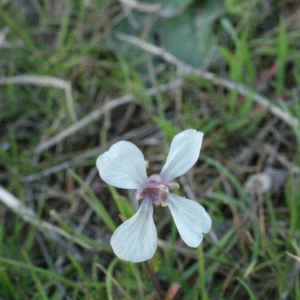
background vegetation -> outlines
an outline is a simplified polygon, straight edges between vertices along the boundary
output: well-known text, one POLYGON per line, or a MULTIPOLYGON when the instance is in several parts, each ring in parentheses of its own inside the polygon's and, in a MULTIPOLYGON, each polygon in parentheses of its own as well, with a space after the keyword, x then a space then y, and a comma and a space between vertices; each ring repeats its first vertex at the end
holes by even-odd
POLYGON ((0 288, 0 299, 204 299, 300 299, 299 271, 300 267, 300 195, 299 164, 300 124, 300 6, 298 0, 206 0, 172 0, 139 2, 132 0, 109 1, 91 0, 1 0, 0 5, 0 288), (118 140, 129 140, 136 144, 150 162, 149 174, 160 170, 166 157, 169 143, 175 134, 187 128, 194 128, 206 134, 199 161, 191 171, 179 179, 180 187, 179 193, 202 204, 213 218, 213 227, 198 249, 186 247, 180 238, 168 210, 157 207, 154 214, 159 238, 158 251, 148 263, 133 264, 116 259, 109 244, 110 235, 120 223, 134 213, 136 205, 131 191, 112 189, 101 180, 95 166, 96 157, 118 140))

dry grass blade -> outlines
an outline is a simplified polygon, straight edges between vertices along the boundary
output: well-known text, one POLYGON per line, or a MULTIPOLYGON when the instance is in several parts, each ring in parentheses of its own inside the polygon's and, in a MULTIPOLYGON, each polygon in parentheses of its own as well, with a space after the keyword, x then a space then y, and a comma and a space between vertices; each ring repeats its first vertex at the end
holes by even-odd
POLYGON ((5 78, 0 78, 0 85, 13 84, 29 84, 41 86, 51 87, 58 88, 64 90, 66 97, 67 104, 70 116, 73 122, 77 122, 77 119, 74 106, 74 102, 72 94, 71 83, 62 79, 54 77, 47 76, 25 75, 20 75, 18 76, 11 77, 5 78))
POLYGON ((286 252, 287 254, 299 262, 300 262, 300 257, 298 256, 296 256, 288 252, 286 252))
POLYGON ((76 123, 70 126, 53 137, 39 144, 36 148, 36 152, 41 152, 64 140, 69 136, 84 128, 91 123, 98 119, 107 112, 111 110, 116 107, 123 105, 134 100, 134 97, 131 95, 127 95, 108 102, 100 108, 94 111, 76 123))
POLYGON ((173 283, 170 288, 169 288, 165 297, 164 300, 173 300, 176 296, 176 295, 180 289, 181 287, 182 286, 178 283, 173 283))
POLYGON ((117 281, 103 266, 99 263, 94 264, 110 279, 117 288, 127 299, 132 299, 132 300, 134 299, 127 294, 127 293, 117 281))
POLYGON ((85 160, 97 155, 102 151, 103 151, 119 140, 131 140, 137 137, 141 138, 147 135, 155 133, 157 130, 156 126, 152 124, 147 124, 136 129, 127 132, 121 136, 117 139, 113 139, 105 145, 99 146, 84 152, 85 153, 77 155, 77 157, 63 162, 59 164, 44 170, 40 173, 28 175, 22 178, 22 182, 31 182, 53 174, 57 173, 70 167, 78 166, 85 160))
POLYGON ((28 208, 21 203, 17 198, 7 191, 1 187, 0 188, 0 199, 5 205, 11 209, 16 213, 21 216, 26 221, 27 221, 31 222, 33 218, 37 217, 36 216, 35 212, 32 209, 28 208))
POLYGON ((153 4, 151 3, 141 2, 134 0, 120 0, 120 4, 121 2, 126 8, 133 9, 143 12, 148 13, 156 13, 160 11, 162 5, 158 3, 153 4))
MULTIPOLYGON (((38 229, 45 233, 45 236, 49 238, 53 241, 77 256, 78 258, 81 256, 75 248, 65 242, 61 237, 62 236, 71 239, 73 237, 61 229, 47 222, 40 219, 33 210, 27 207, 21 203, 22 202, 9 192, 0 186, 0 200, 3 203, 25 221, 31 224, 38 226, 38 229)), ((85 243, 81 245, 87 249, 93 250, 93 247, 85 243)))
POLYGON ((167 242, 160 239, 158 239, 158 247, 160 247, 162 249, 167 250, 172 249, 180 254, 185 256, 188 257, 197 259, 198 257, 198 255, 197 250, 191 249, 190 248, 177 246, 167 242))
MULTIPOLYGON (((48 140, 44 141, 39 145, 37 146, 36 151, 41 152, 51 147, 67 138, 69 136, 74 134, 78 131, 84 128, 93 122, 97 120, 106 113, 111 110, 119 106, 126 104, 135 100, 134 96, 130 94, 117 98, 108 102, 98 109, 95 110, 91 113, 76 123, 67 128, 48 140)), ((161 91, 165 91, 170 90, 183 84, 183 80, 176 80, 166 84, 160 85, 158 88, 161 91)), ((155 88, 151 88, 146 91, 147 95, 151 96, 157 94, 157 89, 155 88)))
POLYGON ((117 36, 120 40, 129 43, 138 47, 145 51, 162 58, 169 63, 174 65, 181 71, 185 74, 190 73, 194 71, 193 67, 189 65, 184 63, 173 55, 162 48, 159 47, 144 41, 138 38, 126 34, 118 33, 117 36))
POLYGON ((278 107, 270 103, 268 99, 262 96, 248 88, 240 84, 230 81, 230 80, 217 77, 216 75, 210 72, 205 71, 196 69, 191 66, 186 64, 178 59, 170 53, 161 48, 151 44, 133 36, 122 34, 118 34, 118 38, 123 41, 127 42, 136 46, 152 54, 160 57, 169 63, 175 65, 178 69, 182 75, 193 74, 197 76, 210 81, 217 85, 227 88, 227 89, 237 91, 241 95, 246 97, 251 96, 254 101, 266 109, 268 109, 271 113, 291 126, 299 126, 299 120, 285 112, 278 107))
POLYGON ((6 37, 6 35, 7 35, 9 31, 8 27, 4 27, 0 32, 0 48, 2 47, 2 43, 3 45, 6 37))

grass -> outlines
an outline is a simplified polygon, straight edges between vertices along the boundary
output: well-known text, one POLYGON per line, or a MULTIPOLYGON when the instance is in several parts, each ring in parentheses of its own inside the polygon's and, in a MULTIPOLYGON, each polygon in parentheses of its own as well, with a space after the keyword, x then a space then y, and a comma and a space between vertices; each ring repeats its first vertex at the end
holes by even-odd
POLYGON ((219 60, 207 67, 218 79, 227 78, 233 83, 231 89, 193 72, 182 77, 177 66, 145 51, 135 61, 107 46, 106 38, 111 32, 118 17, 124 14, 119 5, 105 1, 33 1, 25 3, 2 1, 0 27, 0 185, 34 213, 31 219, 6 204, 0 196, 0 252, 0 299, 189 299, 258 299, 300 299, 299 259, 300 255, 300 181, 299 177, 300 113, 299 87, 300 77, 300 21, 295 17, 300 11, 298 1, 225 1, 224 13, 214 24, 216 45, 219 50, 219 60), (179 194, 199 201, 213 218, 213 228, 197 250, 183 245, 169 212, 155 207, 154 220, 158 230, 159 246, 153 258, 146 263, 133 264, 117 259, 109 244, 110 235, 121 222, 134 214, 133 193, 109 187, 100 178, 95 166, 96 158, 118 140, 127 139, 139 146, 150 163, 149 174, 159 172, 166 157, 169 144, 174 134, 188 128, 204 131, 204 141, 199 160, 191 171, 179 179, 179 194), (46 76, 62 79, 72 87, 71 101, 60 87, 26 82, 14 84, 6 78, 30 74, 43 81, 46 76), (77 126, 81 120, 115 100, 116 105, 99 117, 87 121, 84 126, 47 147, 42 147, 47 140, 58 135, 71 126, 77 126), (254 93, 262 94, 270 103, 279 109, 279 116, 256 102, 254 93), (119 97, 128 94, 134 95, 125 104, 118 104, 119 97), (241 94, 234 84, 241 84, 252 93, 241 94), (280 117, 281 112, 289 117, 289 123, 280 117))

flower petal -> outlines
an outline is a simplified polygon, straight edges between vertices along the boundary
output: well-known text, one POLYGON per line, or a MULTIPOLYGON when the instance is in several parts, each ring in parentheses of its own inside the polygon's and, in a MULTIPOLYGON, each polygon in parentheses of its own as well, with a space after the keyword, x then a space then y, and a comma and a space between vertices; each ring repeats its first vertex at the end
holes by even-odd
POLYGON ((137 189, 142 187, 147 181, 147 177, 144 157, 141 151, 133 144, 127 141, 120 141, 115 144, 106 152, 98 157, 96 164, 99 171, 100 177, 107 183, 116 187, 128 189, 137 189))
POLYGON ((174 219, 176 225, 181 237, 186 244, 191 247, 197 247, 202 242, 203 238, 203 233, 208 233, 212 225, 212 221, 209 215, 201 205, 195 201, 180 197, 174 194, 170 193, 169 198, 167 204, 169 208, 174 219))
POLYGON ((114 252, 118 257, 124 260, 134 262, 141 262, 151 258, 154 254, 156 250, 157 246, 157 234, 155 226, 153 220, 153 205, 151 200, 147 197, 145 197, 138 210, 136 214, 132 217, 119 226, 111 238, 110 242, 114 252))
POLYGON ((198 159, 202 142, 203 137, 203 133, 192 129, 188 129, 176 135, 173 139, 170 148, 166 163, 163 168, 160 174, 164 182, 173 180, 175 178, 185 173, 195 164, 198 159))

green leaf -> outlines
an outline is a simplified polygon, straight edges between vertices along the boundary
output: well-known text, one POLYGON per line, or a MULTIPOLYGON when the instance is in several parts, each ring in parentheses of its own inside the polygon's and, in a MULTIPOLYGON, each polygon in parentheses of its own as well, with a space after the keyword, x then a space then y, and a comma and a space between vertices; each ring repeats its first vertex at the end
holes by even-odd
MULTIPOLYGON (((185 63, 195 67, 201 67, 208 59, 210 62, 217 59, 217 49, 214 45, 211 27, 213 22, 224 13, 223 1, 219 0, 201 1, 200 3, 189 0, 182 1, 176 0, 171 0, 162 2, 162 9, 160 15, 157 20, 152 22, 146 40, 152 44, 156 42, 159 46, 175 56, 185 63)), ((106 39, 106 45, 110 48, 123 55, 137 67, 144 74, 147 70, 142 63, 149 59, 145 53, 138 48, 115 38, 114 33, 124 33, 129 35, 145 37, 144 30, 149 27, 150 19, 140 12, 132 11, 131 18, 125 18, 119 22, 117 26, 113 29, 113 33, 106 39)), ((157 64, 161 61, 156 58, 155 63, 157 64)))
POLYGON ((214 50, 211 27, 212 23, 223 11, 219 1, 207 1, 202 5, 197 6, 195 5, 191 6, 178 16, 167 19, 161 21, 158 33, 162 47, 169 52, 184 62, 195 67, 202 67, 209 55, 209 59, 216 59, 216 48, 214 50))

